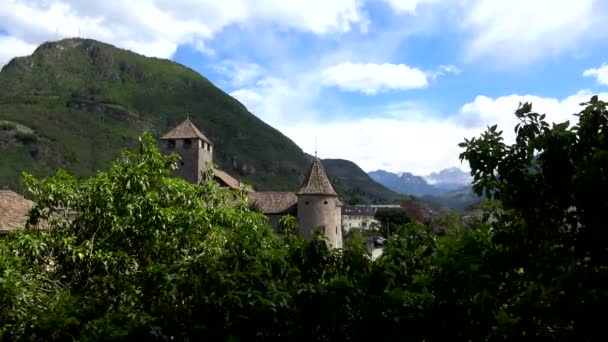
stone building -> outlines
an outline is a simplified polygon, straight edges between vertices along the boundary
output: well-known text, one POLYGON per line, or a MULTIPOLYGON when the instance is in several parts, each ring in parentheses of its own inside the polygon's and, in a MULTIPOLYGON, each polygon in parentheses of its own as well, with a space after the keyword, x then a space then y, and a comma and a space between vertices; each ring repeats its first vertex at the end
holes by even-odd
POLYGON ((320 159, 316 157, 312 163, 306 178, 300 189, 297 193, 297 207, 298 229, 299 234, 304 238, 308 238, 312 237, 312 231, 316 228, 320 228, 327 239, 331 247, 342 248, 341 205, 338 195, 333 188, 322 166, 320 159))
MULTIPOLYGON (((248 192, 248 200, 252 206, 258 209, 267 216, 269 225, 276 230, 281 217, 287 214, 296 217, 298 224, 298 233, 305 238, 311 238, 315 229, 321 230, 325 236, 330 247, 341 248, 342 244, 341 203, 326 174, 319 159, 315 157, 310 166, 303 183, 297 192, 257 192, 252 190, 248 192)), ((192 183, 197 183, 201 181, 201 174, 213 161, 213 143, 187 118, 186 120, 161 137, 159 143, 161 151, 167 154, 175 152, 181 156, 179 167, 175 172, 176 176, 183 178, 192 183)), ((240 181, 223 171, 214 168, 213 174, 216 181, 222 186, 232 188, 238 188, 243 185, 240 181)))
MULTIPOLYGON (((165 134, 160 137, 159 146, 160 150, 166 154, 177 153, 180 157, 178 168, 174 171, 175 175, 184 179, 191 183, 200 183, 202 174, 213 162, 213 144, 188 118, 165 134)), ((235 188, 241 187, 242 183, 224 171, 214 168, 213 173, 214 178, 222 187, 235 188)))

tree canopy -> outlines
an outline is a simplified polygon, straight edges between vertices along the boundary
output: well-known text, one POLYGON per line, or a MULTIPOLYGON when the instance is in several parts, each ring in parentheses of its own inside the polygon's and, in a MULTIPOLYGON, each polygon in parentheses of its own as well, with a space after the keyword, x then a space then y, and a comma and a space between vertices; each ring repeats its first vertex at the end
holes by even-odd
POLYGON ((62 171, 42 181, 26 174, 23 181, 36 205, 26 230, 17 232, 0 241, 0 334, 4 340, 267 340, 286 339, 309 340, 358 340, 371 335, 389 340, 434 341, 574 340, 581 341, 602 340, 603 311, 608 299, 608 248, 603 213, 608 212, 608 198, 602 189, 608 189, 608 114, 606 103, 594 96, 577 116, 578 124, 550 124, 526 102, 514 112, 519 119, 515 142, 507 145, 496 125, 477 137, 463 141, 461 158, 470 163, 476 193, 486 195, 485 220, 438 237, 427 226, 414 221, 403 225, 392 234, 382 256, 373 262, 356 237, 341 249, 329 249, 320 234, 308 242, 297 237, 294 217, 284 217, 276 234, 267 226, 264 216, 249 208, 244 194, 217 188, 208 175, 202 183, 194 186, 172 176, 177 156, 161 156, 150 134, 142 135, 139 150, 123 152, 108 171, 81 181, 62 171), (74 211, 56 211, 68 207, 74 211))

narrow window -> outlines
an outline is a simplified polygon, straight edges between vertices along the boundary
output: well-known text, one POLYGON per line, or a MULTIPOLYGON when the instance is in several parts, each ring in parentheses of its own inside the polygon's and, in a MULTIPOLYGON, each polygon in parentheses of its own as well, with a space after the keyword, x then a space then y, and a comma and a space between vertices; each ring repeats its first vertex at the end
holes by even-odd
POLYGON ((326 201, 324 201, 324 204, 327 205, 329 203, 326 201))
POLYGON ((183 143, 185 149, 186 148, 190 148, 192 144, 192 141, 189 139, 185 139, 183 143))
POLYGON ((308 205, 310 203, 307 201, 305 201, 305 205, 308 205))

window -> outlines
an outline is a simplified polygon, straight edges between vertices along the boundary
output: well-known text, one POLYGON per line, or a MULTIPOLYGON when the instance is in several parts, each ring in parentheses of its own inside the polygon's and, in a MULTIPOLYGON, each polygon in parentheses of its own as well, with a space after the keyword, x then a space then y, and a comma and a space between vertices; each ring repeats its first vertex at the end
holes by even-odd
POLYGON ((305 201, 305 205, 308 205, 310 203, 307 201, 305 201))
POLYGON ((338 228, 336 225, 335 231, 336 237, 338 234, 338 228))
POLYGON ((324 201, 324 204, 327 205, 328 203, 328 201, 324 201))
POLYGON ((183 143, 185 149, 186 148, 190 148, 192 144, 192 141, 189 139, 185 139, 183 143))
POLYGON ((170 149, 174 149, 176 145, 176 144, 175 140, 168 140, 167 143, 167 147, 170 149))

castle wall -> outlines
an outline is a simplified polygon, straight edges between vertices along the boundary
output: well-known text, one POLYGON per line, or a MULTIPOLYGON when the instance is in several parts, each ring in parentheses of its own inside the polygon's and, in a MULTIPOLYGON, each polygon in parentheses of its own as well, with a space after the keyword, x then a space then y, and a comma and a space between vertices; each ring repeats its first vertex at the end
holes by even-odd
POLYGON ((319 227, 324 233, 330 247, 338 248, 342 247, 341 220, 340 208, 337 204, 337 199, 335 196, 315 195, 298 195, 298 231, 299 235, 306 239, 311 239, 313 230, 319 227))
POLYGON ((174 172, 175 176, 182 178, 191 183, 199 183, 201 179, 201 174, 204 169, 205 171, 206 163, 212 162, 212 147, 200 140, 196 139, 191 139, 191 144, 189 145, 185 144, 183 139, 176 139, 173 147, 170 146, 170 140, 161 140, 159 143, 161 151, 165 154, 178 153, 182 159, 178 163, 178 167, 174 172))

